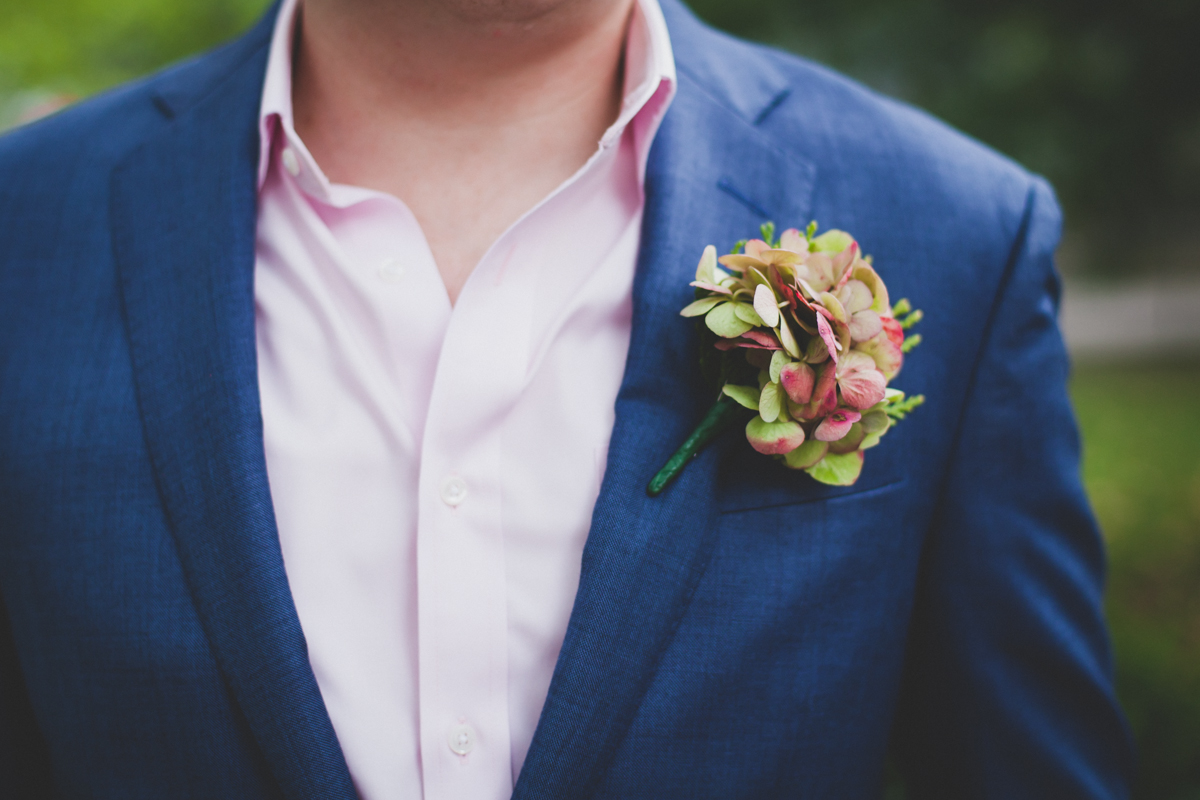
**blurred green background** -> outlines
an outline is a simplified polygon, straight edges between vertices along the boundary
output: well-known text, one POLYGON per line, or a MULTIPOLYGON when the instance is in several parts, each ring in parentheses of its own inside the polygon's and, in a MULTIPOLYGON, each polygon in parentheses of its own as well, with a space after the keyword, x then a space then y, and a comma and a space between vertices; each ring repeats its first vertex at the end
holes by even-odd
MULTIPOLYGON (((1195 281, 1200 275, 1200 7, 1198 0, 1064 0, 969 2, 965 0, 693 0, 700 16, 734 33, 778 45, 831 65, 886 93, 919 105, 1053 180, 1068 216, 1060 262, 1070 281, 1123 288, 1160 281, 1195 281)), ((1200 349, 1177 338, 1172 344, 1116 354, 1094 349, 1079 357, 1072 386, 1085 442, 1084 476, 1111 550, 1108 608, 1116 649, 1119 691, 1139 742, 1141 767, 1136 797, 1145 800, 1200 800, 1200 349)), ((196 4, 163 0, 0 0, 0 129, 210 46, 248 26, 267 5, 263 0, 208 0, 196 4)))

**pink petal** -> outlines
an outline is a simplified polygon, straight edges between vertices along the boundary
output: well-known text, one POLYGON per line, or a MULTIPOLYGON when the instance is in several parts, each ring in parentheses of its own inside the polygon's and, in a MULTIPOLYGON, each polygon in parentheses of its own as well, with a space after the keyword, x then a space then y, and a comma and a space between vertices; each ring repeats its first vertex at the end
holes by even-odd
MULTIPOLYGON (((805 263, 805 268, 807 272, 806 279, 816 292, 826 291, 835 284, 832 258, 823 253, 811 253, 805 263)), ((798 267, 798 275, 801 272, 798 267)))
POLYGON ((876 369, 876 365, 873 359, 868 355, 858 350, 852 350, 844 354, 839 363, 837 371, 839 379, 852 372, 860 370, 871 369, 876 369))
POLYGON ((753 268, 761 270, 766 269, 768 265, 760 259, 750 256, 737 254, 723 256, 718 259, 719 263, 736 272, 744 272, 746 269, 753 268))
POLYGON ((802 233, 797 228, 789 228, 782 233, 780 239, 780 245, 782 249, 789 250, 803 255, 808 253, 808 244, 802 233))
POLYGON ((758 239, 752 239, 743 247, 743 252, 747 255, 757 259, 760 258, 761 253, 772 248, 765 241, 758 239))
POLYGON ((778 266, 790 266, 798 264, 803 261, 803 256, 792 251, 780 248, 766 250, 761 253, 760 258, 771 265, 778 266))
POLYGON ((864 310, 870 308, 873 302, 873 296, 868 286, 860 280, 850 280, 835 293, 837 297, 849 314, 854 314, 864 310))
POLYGON ((878 368, 886 378, 891 379, 898 373, 903 363, 903 356, 900 345, 903 340, 903 333, 897 322, 894 326, 899 334, 898 338, 894 335, 889 324, 895 321, 885 318, 880 333, 863 343, 856 345, 856 349, 872 357, 878 368))
MULTIPOLYGON (((796 281, 797 285, 804 290, 800 295, 803 300, 804 294, 807 294, 809 298, 815 299, 819 296, 819 292, 814 289, 803 277, 797 276, 796 281)), ((806 306, 809 300, 805 300, 806 306)))
POLYGON ((849 322, 849 330, 853 341, 861 342, 872 338, 880 332, 883 328, 882 320, 876 312, 869 309, 853 314, 849 322))
POLYGON ((797 404, 806 404, 811 400, 816 379, 815 369, 803 362, 792 362, 781 368, 779 376, 781 384, 790 399, 797 404))
POLYGON ((743 334, 743 337, 748 338, 767 348, 775 350, 783 349, 781 344, 776 336, 767 332, 753 329, 743 334))
POLYGON ((814 388, 811 401, 801 409, 801 417, 806 420, 817 419, 835 410, 837 406, 836 379, 836 365, 831 361, 827 361, 820 370, 815 388, 814 388))
POLYGON ((783 350, 782 346, 778 339, 771 333, 759 330, 751 329, 738 338, 728 339, 720 339, 713 344, 718 350, 727 351, 739 348, 765 350, 783 350))
POLYGON ((727 295, 732 295, 732 291, 728 288, 705 282, 699 281, 693 281, 688 285, 695 287, 722 294, 727 295))
POLYGON ((905 336, 903 328, 898 321, 889 317, 881 318, 883 330, 887 333, 889 339, 898 347, 903 344, 905 336))
POLYGON ((741 339, 718 339, 714 344, 715 348, 721 351, 728 351, 741 348, 741 349, 770 351, 782 349, 781 347, 772 347, 761 345, 741 339))
POLYGON ((861 420, 862 414, 855 410, 842 408, 835 411, 830 416, 839 421, 846 421, 852 424, 861 420))
POLYGON ((838 379, 838 383, 844 401, 854 408, 859 409, 869 408, 884 399, 887 381, 883 374, 872 366, 870 369, 854 370, 838 379))
POLYGON ((831 327, 823 314, 818 313, 816 318, 819 335, 824 342, 831 358, 836 365, 838 359, 837 354, 838 345, 831 327))
POLYGON ((855 262, 859 252, 859 248, 857 242, 852 242, 850 246, 846 248, 833 259, 833 274, 837 287, 844 285, 849 279, 851 274, 850 266, 855 262))
POLYGON ((847 434, 854 423, 861 419, 860 413, 846 409, 838 409, 827 417, 819 424, 814 433, 814 439, 831 442, 842 439, 847 434))

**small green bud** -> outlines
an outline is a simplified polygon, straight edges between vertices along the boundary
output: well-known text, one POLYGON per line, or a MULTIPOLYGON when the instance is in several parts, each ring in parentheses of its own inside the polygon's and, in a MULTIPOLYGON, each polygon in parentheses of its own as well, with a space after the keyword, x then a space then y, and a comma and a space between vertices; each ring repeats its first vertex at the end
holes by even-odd
POLYGON ((774 238, 775 225, 773 221, 768 221, 760 227, 762 238, 769 246, 774 247, 774 238))
POLYGON ((919 310, 915 310, 904 319, 900 321, 901 327, 906 330, 912 327, 923 319, 923 311, 919 310))

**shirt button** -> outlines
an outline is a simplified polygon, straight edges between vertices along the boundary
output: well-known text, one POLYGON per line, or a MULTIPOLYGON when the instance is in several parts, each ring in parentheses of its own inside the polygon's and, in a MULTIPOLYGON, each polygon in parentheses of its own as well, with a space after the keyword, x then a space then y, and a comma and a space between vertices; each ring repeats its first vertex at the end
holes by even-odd
POLYGON ((288 173, 294 177, 298 176, 300 172, 300 162, 294 149, 290 147, 285 147, 282 152, 281 157, 284 166, 288 173))
POLYGON ((473 748, 475 740, 475 733, 472 727, 466 724, 460 724, 451 728, 448 733, 447 739, 450 749, 455 753, 459 755, 464 756, 471 752, 473 748))
POLYGON ((406 271, 404 265, 397 259, 392 258, 384 261, 378 270, 378 274, 381 280, 388 283, 399 283, 403 278, 406 271))
POLYGON ((441 497, 448 506, 455 507, 462 503, 465 499, 467 495, 467 486, 464 480, 457 476, 448 476, 443 482, 441 486, 441 497))

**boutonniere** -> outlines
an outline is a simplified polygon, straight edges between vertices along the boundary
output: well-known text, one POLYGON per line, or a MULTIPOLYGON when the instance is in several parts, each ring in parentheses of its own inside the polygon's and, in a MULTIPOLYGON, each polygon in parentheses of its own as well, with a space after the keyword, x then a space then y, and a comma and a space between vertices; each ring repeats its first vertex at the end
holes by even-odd
POLYGON ((818 236, 815 221, 804 232, 788 228, 776 241, 772 222, 762 226, 762 239, 738 242, 729 255, 718 258, 714 246, 705 247, 693 283, 696 299, 682 310, 680 315, 701 320, 701 370, 721 393, 706 417, 647 487, 649 495, 658 495, 707 444, 728 427, 744 422, 748 443, 757 451, 828 485, 851 485, 860 477, 865 451, 877 445, 890 428, 925 400, 921 395, 910 397, 887 385, 901 370, 904 355, 919 343, 921 336, 904 333, 923 317, 906 299, 891 305, 886 285, 850 234, 834 229, 818 236))

